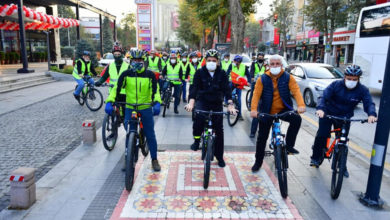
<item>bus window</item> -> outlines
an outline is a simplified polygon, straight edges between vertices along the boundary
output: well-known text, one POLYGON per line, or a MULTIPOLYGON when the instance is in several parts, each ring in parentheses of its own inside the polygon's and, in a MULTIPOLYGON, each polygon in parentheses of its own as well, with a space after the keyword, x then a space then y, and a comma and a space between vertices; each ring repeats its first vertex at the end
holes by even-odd
POLYGON ((360 37, 371 37, 390 36, 390 6, 379 8, 364 11, 362 12, 362 16, 360 28, 360 37))

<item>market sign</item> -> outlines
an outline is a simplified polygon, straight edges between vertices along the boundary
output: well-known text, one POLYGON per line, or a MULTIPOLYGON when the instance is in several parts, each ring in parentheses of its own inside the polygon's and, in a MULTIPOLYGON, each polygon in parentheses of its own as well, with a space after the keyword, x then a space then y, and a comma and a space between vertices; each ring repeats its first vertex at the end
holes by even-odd
POLYGON ((289 40, 288 42, 287 40, 286 47, 295 47, 296 45, 296 41, 294 40, 289 40))
POLYGON ((331 44, 336 45, 353 44, 354 44, 355 38, 355 33, 348 33, 346 34, 335 34, 333 37, 333 43, 331 44))
POLYGON ((136 0, 135 2, 137 5, 137 47, 142 50, 145 50, 150 51, 152 48, 152 30, 151 32, 152 22, 151 5, 152 1, 150 0, 149 1, 145 0, 136 0))

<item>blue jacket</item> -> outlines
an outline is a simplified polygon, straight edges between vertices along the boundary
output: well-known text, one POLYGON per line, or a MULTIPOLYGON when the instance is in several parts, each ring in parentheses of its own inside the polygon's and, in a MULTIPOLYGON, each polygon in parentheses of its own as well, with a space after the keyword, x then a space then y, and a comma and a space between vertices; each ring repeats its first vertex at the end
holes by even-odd
POLYGON ((349 118, 353 117, 354 113, 354 108, 357 106, 359 102, 363 101, 364 111, 370 116, 377 116, 375 106, 373 102, 370 94, 368 88, 363 85, 359 82, 357 86, 354 89, 350 90, 345 86, 344 80, 337 80, 332 83, 325 89, 317 107, 318 110, 324 110, 325 114, 349 118))

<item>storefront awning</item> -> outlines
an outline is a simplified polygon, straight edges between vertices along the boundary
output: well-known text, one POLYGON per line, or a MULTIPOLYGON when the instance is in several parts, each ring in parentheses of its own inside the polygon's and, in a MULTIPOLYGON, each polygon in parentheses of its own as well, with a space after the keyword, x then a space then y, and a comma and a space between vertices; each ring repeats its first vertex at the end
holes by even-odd
MULTIPOLYGON (((61 18, 50 15, 40 12, 38 12, 30 8, 23 6, 23 10, 26 20, 31 22, 26 22, 25 27, 26 30, 41 30, 62 28, 66 28, 78 26, 81 22, 75 19, 61 18)), ((18 6, 14 4, 5 4, 0 7, 0 16, 3 17, 9 16, 7 17, 17 18, 18 6)), ((8 21, 0 23, 0 29, 5 30, 19 30, 19 23, 11 21, 8 21)))

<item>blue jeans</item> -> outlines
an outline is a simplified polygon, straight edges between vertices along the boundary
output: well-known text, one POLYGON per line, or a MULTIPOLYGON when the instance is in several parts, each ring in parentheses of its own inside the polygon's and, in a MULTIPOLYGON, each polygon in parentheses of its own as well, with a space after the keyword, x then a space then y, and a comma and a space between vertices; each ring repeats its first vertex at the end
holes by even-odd
MULTIPOLYGON (((78 84, 77 88, 74 93, 74 95, 75 95, 79 96, 81 92, 85 85, 85 83, 84 79, 78 79, 74 78, 75 80, 78 84)), ((94 82, 93 78, 89 78, 89 82, 90 84, 94 84, 94 82)))
POLYGON ((182 83, 182 96, 183 98, 181 99, 186 100, 187 96, 185 95, 187 94, 186 91, 187 85, 186 87, 187 83, 188 82, 184 81, 182 83))
MULTIPOLYGON (((154 122, 152 109, 150 106, 150 108, 142 110, 137 111, 142 114, 141 115, 141 120, 143 124, 143 130, 150 152, 150 153, 152 160, 158 159, 157 158, 157 143, 154 128, 154 122)), ((127 108, 125 110, 125 122, 124 120, 125 129, 127 130, 129 122, 131 118, 131 116, 133 109, 127 108)), ((130 124, 130 129, 136 130, 136 124, 131 123, 133 124, 130 124)))

